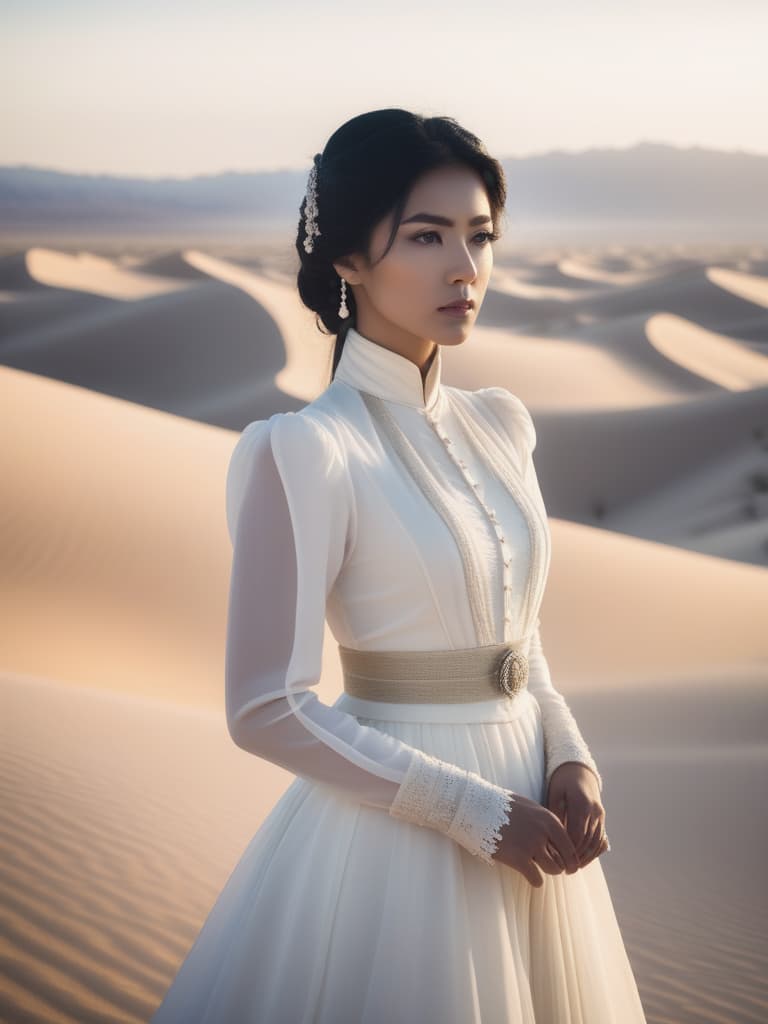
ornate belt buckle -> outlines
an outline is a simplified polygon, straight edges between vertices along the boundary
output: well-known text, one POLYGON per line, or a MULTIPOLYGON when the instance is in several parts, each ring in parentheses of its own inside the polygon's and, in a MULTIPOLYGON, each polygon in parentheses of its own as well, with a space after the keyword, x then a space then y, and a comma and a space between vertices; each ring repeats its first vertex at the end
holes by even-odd
POLYGON ((500 688, 511 698, 527 686, 528 676, 528 658, 523 652, 513 648, 505 654, 499 666, 498 675, 500 688))

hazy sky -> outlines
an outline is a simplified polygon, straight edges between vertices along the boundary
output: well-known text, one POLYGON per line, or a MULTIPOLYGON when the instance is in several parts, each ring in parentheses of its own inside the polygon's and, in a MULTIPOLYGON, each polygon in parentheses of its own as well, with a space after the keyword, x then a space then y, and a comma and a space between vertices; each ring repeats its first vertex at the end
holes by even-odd
POLYGON ((305 168, 333 130, 353 115, 377 107, 400 106, 429 115, 449 114, 480 136, 496 157, 595 147, 622 147, 642 140, 768 153, 767 0, 648 0, 635 4, 589 0, 552 0, 543 4, 474 0, 470 3, 390 0, 382 4, 348 3, 343 0, 218 1, 138 0, 119 4, 104 0, 0 0, 0 164, 31 164, 53 169, 160 176, 286 167, 305 168))

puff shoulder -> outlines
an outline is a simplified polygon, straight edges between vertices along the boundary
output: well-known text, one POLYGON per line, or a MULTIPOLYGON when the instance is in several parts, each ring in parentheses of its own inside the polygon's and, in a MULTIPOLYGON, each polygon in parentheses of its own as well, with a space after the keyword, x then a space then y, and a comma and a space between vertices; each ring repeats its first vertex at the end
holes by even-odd
POLYGON ((486 404, 502 424, 516 445, 519 444, 523 452, 530 455, 535 450, 537 438, 535 427, 529 410, 520 398, 502 386, 492 386, 479 389, 476 393, 486 404))
POLYGON ((316 418, 302 411, 278 412, 266 419, 252 421, 243 428, 231 453, 226 475, 226 514, 230 540, 234 543, 239 513, 246 487, 265 445, 271 445, 272 451, 279 453, 281 465, 289 465, 290 471, 304 475, 315 474, 326 480, 345 475, 340 449, 334 436, 316 418))

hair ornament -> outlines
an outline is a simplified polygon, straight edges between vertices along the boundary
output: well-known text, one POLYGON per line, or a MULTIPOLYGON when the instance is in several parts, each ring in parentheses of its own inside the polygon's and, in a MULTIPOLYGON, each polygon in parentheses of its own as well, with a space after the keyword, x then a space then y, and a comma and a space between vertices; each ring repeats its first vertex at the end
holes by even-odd
POLYGON ((313 164, 309 174, 305 202, 305 230, 306 236, 303 243, 306 253, 312 253, 314 248, 314 238, 322 233, 317 226, 318 211, 317 194, 317 174, 318 164, 313 159, 313 164))

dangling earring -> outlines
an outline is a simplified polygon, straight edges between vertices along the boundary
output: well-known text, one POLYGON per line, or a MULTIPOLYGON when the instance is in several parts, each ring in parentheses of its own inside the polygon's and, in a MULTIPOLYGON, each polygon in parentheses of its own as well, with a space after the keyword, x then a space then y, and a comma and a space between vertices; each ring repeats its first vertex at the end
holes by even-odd
POLYGON ((349 317, 349 310, 346 303, 346 280, 341 277, 341 301, 338 314, 341 319, 345 319, 349 317))

